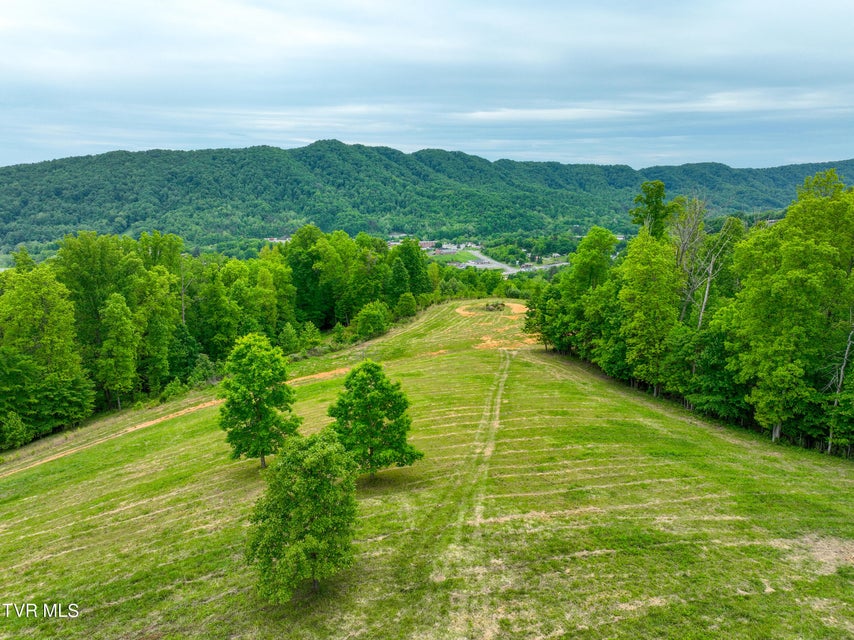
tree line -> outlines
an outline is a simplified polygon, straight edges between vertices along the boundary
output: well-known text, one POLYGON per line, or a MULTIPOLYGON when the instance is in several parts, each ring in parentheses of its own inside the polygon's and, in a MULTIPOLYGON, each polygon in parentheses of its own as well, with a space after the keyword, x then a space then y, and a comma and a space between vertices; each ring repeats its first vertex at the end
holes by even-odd
POLYGON ((705 205, 700 199, 680 197, 667 201, 662 181, 645 182, 630 214, 641 229, 622 252, 615 254, 617 239, 608 229, 593 228, 570 257, 570 267, 536 293, 529 306, 527 329, 538 334, 545 345, 596 364, 608 375, 646 388, 654 395, 666 394, 680 398, 688 408, 732 422, 768 431, 775 442, 782 438, 805 446, 849 454, 854 432, 854 376, 851 369, 854 348, 854 190, 846 188, 833 169, 806 179, 784 219, 747 228, 740 219, 728 218, 713 233, 705 229, 705 205))
POLYGON ((395 320, 412 316, 420 309, 444 298, 518 294, 525 281, 506 282, 498 272, 450 268, 430 261, 412 237, 391 248, 384 240, 360 232, 355 238, 340 230, 329 234, 310 224, 299 229, 288 243, 267 244, 250 259, 231 258, 217 253, 194 255, 185 252, 183 240, 174 234, 143 233, 137 238, 84 231, 64 237, 54 258, 38 265, 23 247, 14 254, 15 267, 0 274, 0 449, 9 449, 79 422, 93 413, 160 396, 216 378, 238 337, 258 332, 293 358, 383 334, 395 320))

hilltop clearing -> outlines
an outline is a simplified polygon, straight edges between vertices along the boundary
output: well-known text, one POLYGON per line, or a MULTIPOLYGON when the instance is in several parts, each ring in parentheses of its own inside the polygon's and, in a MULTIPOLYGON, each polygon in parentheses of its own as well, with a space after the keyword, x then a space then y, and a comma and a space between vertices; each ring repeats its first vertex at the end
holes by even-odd
POLYGON ((265 483, 256 460, 231 461, 212 395, 197 395, 141 412, 126 411, 73 432, 35 442, 0 469, 0 580, 5 603, 77 604, 80 614, 72 619, 0 617, 0 638, 426 638, 849 638, 854 631, 854 469, 852 462, 770 443, 759 436, 703 421, 671 404, 613 383, 594 370, 545 351, 521 332, 524 308, 514 302, 487 312, 484 300, 435 306, 379 339, 291 366, 304 433, 314 433, 331 421, 326 410, 341 389, 345 372, 365 357, 382 363, 390 378, 400 381, 411 402, 411 443, 426 455, 411 467, 389 469, 359 480, 355 564, 313 593, 306 588, 288 605, 270 606, 255 595, 253 574, 243 561, 247 515, 265 483))

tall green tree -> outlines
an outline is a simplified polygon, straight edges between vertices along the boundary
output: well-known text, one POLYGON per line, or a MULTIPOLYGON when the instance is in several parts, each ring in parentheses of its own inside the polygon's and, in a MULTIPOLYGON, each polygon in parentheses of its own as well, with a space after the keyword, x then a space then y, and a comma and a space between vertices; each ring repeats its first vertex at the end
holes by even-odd
POLYGON ((353 456, 361 471, 374 474, 379 470, 393 465, 408 466, 424 456, 406 441, 412 422, 407 412, 409 402, 399 382, 392 383, 386 376, 380 365, 370 360, 365 360, 350 371, 344 380, 344 389, 327 412, 336 420, 331 427, 337 434, 343 445, 353 456))
POLYGON ((303 583, 310 581, 316 592, 320 582, 352 563, 357 506, 355 495, 356 464, 329 429, 308 437, 291 437, 282 447, 280 455, 267 474, 267 490, 252 510, 246 555, 248 562, 258 567, 258 590, 261 596, 274 603, 286 603, 303 583))
POLYGON ((417 240, 413 238, 406 238, 401 243, 389 252, 389 258, 393 264, 395 258, 399 257, 403 263, 409 278, 410 291, 416 296, 425 293, 429 293, 433 290, 427 270, 427 259, 417 240))
POLYGON ((265 336, 258 334, 249 334, 238 339, 226 362, 226 377, 222 383, 222 392, 226 400, 220 411, 220 427, 227 432, 226 440, 232 447, 232 458, 238 458, 242 456, 260 458, 261 467, 266 468, 266 456, 276 453, 288 436, 295 434, 301 420, 290 412, 295 398, 294 392, 286 383, 286 359, 279 348, 271 345, 265 336))
POLYGON ((390 275, 386 287, 387 302, 390 307, 394 308, 402 294, 410 292, 410 279, 409 274, 403 262, 400 257, 396 257, 393 261, 390 275))
POLYGON ((669 333, 678 320, 678 308, 681 277, 674 260, 672 246, 666 241, 657 239, 645 227, 636 238, 629 244, 625 260, 620 267, 623 282, 618 296, 624 313, 624 318, 620 331, 626 342, 626 361, 632 368, 633 376, 649 384, 653 389, 654 395, 658 395, 665 377, 664 370, 664 360, 666 343, 669 333))
POLYGON ((662 237, 673 219, 677 216, 682 204, 680 200, 665 202, 666 197, 665 184, 661 181, 656 180, 644 182, 641 187, 641 193, 635 197, 634 202, 637 206, 629 211, 632 222, 646 228, 652 237, 657 239, 662 237))
POLYGON ((854 303, 852 276, 854 261, 854 194, 845 191, 834 172, 828 172, 807 180, 785 219, 772 226, 754 230, 737 248, 734 260, 742 285, 731 305, 721 311, 719 321, 728 333, 730 351, 734 354, 730 365, 738 373, 738 380, 749 385, 748 402, 753 406, 755 420, 771 432, 772 440, 780 439, 787 427, 790 435, 826 438, 827 421, 821 408, 838 372, 839 355, 843 353, 852 328, 851 320, 854 303))
POLYGON ((121 410, 121 395, 127 393, 133 389, 137 379, 137 348, 139 341, 139 334, 133 320, 133 316, 123 296, 119 293, 114 293, 109 296, 101 314, 104 339, 101 345, 96 372, 97 378, 106 392, 114 399, 121 410))
POLYGON ((180 315, 176 293, 177 287, 177 277, 161 265, 155 265, 149 270, 144 271, 138 281, 139 292, 135 320, 140 336, 139 348, 139 372, 147 391, 158 392, 170 378, 170 350, 174 345, 174 338, 180 315))
POLYGON ((0 300, 0 347, 4 351, 0 358, 0 414, 13 412, 27 425, 28 433, 36 437, 79 421, 91 413, 93 405, 92 384, 83 368, 75 332, 73 307, 67 289, 57 281, 49 265, 40 265, 28 271, 7 273, 0 300))

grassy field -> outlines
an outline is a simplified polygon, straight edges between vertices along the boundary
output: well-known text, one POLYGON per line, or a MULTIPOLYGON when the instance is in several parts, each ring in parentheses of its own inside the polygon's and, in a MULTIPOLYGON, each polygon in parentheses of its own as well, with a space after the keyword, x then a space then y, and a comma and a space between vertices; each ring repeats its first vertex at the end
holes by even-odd
POLYGON ((0 467, 0 603, 75 604, 80 616, 61 619, 4 617, 0 606, 0 638, 367 638, 852 638, 854 630, 854 464, 767 442, 761 437, 699 420, 696 416, 606 380, 589 369, 543 351, 521 334, 522 309, 512 305, 501 312, 485 312, 482 301, 433 308, 380 340, 292 366, 305 433, 321 429, 347 369, 366 356, 380 361, 411 397, 414 443, 426 456, 411 468, 388 470, 360 481, 357 554, 354 566, 323 585, 320 593, 300 592, 288 606, 268 606, 253 591, 254 575, 242 560, 247 514, 265 484, 257 460, 230 461, 211 395, 197 395, 147 411, 118 414, 80 430, 32 445, 0 467))
POLYGON ((451 262, 457 262, 464 263, 477 260, 477 257, 468 251, 463 250, 452 254, 438 253, 432 255, 431 258, 436 262, 443 264, 451 262))

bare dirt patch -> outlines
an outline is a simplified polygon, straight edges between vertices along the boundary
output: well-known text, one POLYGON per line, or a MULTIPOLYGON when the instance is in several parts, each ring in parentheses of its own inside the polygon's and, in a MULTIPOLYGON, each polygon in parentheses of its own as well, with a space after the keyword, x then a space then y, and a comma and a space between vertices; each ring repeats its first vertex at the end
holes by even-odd
POLYGON ((493 335, 481 336, 481 343, 474 345, 474 349, 503 349, 514 350, 524 348, 537 343, 537 339, 532 337, 519 340, 505 339, 496 339, 493 335))
POLYGON ((461 306, 455 309, 456 313, 464 317, 471 317, 481 315, 466 308, 466 306, 461 306))
POLYGON ((818 564, 816 571, 820 575, 830 575, 836 572, 841 566, 854 566, 854 540, 841 539, 834 537, 819 537, 815 535, 807 535, 800 539, 780 542, 789 542, 788 546, 792 551, 790 559, 794 561, 812 560, 818 564))
POLYGON ((680 599, 675 596, 664 597, 660 596, 655 596, 655 597, 636 600, 629 602, 617 603, 616 608, 622 611, 635 611, 652 607, 657 607, 666 606, 672 602, 678 601, 680 599))
POLYGON ((330 379, 348 373, 350 369, 349 367, 342 367, 337 369, 304 376, 287 380, 288 384, 298 385, 307 382, 330 379))

